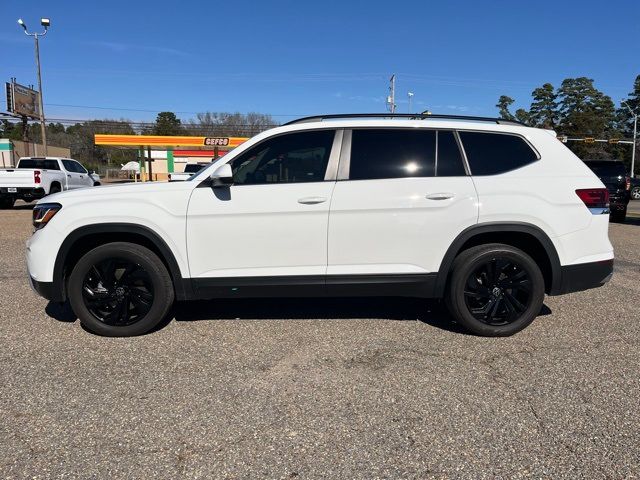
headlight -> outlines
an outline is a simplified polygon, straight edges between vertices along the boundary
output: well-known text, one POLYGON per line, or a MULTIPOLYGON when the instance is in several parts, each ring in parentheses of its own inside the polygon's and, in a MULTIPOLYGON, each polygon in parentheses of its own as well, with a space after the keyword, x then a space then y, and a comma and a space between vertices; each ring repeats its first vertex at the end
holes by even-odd
POLYGON ((55 215, 62 207, 59 203, 44 203, 42 204, 37 204, 33 209, 33 225, 36 231, 38 230, 46 226, 46 225, 55 215))

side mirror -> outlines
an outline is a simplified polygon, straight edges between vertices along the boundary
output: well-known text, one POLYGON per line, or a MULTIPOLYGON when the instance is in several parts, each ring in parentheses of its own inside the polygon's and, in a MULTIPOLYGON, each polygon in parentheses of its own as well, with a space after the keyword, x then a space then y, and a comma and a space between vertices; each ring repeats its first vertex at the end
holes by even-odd
POLYGON ((223 164, 217 168, 211 173, 210 178, 214 187, 227 186, 231 185, 233 182, 233 174, 232 169, 230 164, 223 164))

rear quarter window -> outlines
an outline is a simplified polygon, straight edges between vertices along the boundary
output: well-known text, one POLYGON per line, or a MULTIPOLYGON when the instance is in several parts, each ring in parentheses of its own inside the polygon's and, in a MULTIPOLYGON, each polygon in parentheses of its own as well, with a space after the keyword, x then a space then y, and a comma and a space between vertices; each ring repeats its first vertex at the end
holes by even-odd
POLYGON ((538 155, 523 138, 515 135, 485 132, 471 132, 459 131, 460 136, 467 158, 472 175, 494 175, 507 172, 530 164, 538 160, 538 155))

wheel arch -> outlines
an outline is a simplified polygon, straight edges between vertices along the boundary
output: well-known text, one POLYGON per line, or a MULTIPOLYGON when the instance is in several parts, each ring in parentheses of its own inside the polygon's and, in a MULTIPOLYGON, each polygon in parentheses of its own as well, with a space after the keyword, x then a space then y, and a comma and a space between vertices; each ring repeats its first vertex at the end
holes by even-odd
POLYGON ((524 223, 485 223, 472 226, 461 232, 452 243, 444 256, 439 269, 435 287, 435 296, 443 298, 453 262, 462 251, 474 246, 489 243, 503 243, 519 248, 531 256, 540 265, 545 281, 545 292, 552 295, 561 285, 561 266, 558 254, 553 243, 545 232, 535 225, 524 223))
POLYGON ((179 266, 173 253, 164 240, 155 232, 149 228, 141 225, 124 223, 107 223, 83 226, 71 232, 62 243, 55 260, 53 276, 53 288, 61 302, 66 299, 66 282, 73 267, 82 256, 90 250, 100 245, 120 241, 134 243, 148 248, 159 256, 167 268, 173 282, 176 299, 183 300, 190 296, 190 283, 183 279, 179 266))

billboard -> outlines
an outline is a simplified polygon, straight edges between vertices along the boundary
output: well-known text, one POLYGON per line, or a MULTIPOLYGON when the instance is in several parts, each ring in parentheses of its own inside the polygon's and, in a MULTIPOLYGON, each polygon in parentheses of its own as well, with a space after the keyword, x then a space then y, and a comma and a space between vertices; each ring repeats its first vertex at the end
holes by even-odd
POLYGON ((13 82, 6 82, 7 106, 7 111, 17 116, 25 116, 33 118, 39 118, 40 114, 38 104, 38 92, 32 89, 13 82))

